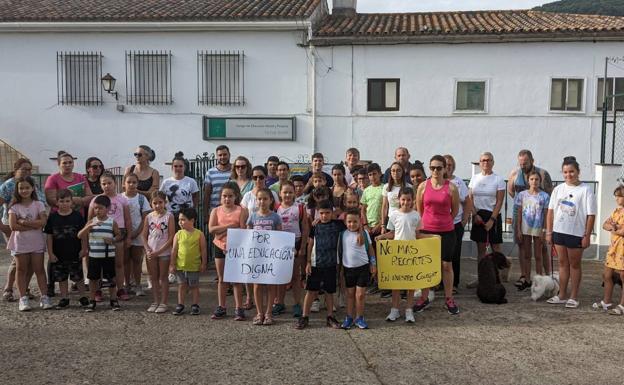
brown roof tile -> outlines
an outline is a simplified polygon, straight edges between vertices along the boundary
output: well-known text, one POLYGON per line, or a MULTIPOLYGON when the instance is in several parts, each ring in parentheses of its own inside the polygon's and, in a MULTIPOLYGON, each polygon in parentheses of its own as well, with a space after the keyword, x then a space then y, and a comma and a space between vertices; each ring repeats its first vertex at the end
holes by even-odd
POLYGON ((93 21, 191 21, 214 20, 303 19, 310 17, 323 0, 0 0, 0 22, 49 22, 74 21, 78 22, 93 21))

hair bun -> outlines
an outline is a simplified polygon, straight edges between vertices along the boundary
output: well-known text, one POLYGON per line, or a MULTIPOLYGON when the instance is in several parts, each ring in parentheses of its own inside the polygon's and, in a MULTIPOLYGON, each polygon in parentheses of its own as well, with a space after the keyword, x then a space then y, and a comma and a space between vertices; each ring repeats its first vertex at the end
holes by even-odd
POLYGON ((148 155, 148 159, 150 162, 155 160, 155 153, 153 149, 147 145, 139 145, 138 147, 142 149, 147 152, 148 155))
POLYGON ((576 157, 574 156, 567 156, 563 158, 563 161, 566 162, 573 162, 571 161, 575 162, 576 161, 576 157))
POLYGON ((176 152, 174 156, 177 158, 182 158, 184 157, 184 153, 181 151, 177 151, 179 152, 176 152))
POLYGON ((57 152, 57 157, 59 157, 59 158, 68 153, 65 150, 61 150, 57 152))

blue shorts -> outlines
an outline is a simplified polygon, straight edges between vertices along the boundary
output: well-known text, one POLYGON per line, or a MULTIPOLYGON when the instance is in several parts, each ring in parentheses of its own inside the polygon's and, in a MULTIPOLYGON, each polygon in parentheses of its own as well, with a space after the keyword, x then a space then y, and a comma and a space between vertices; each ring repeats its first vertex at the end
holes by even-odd
POLYGON ((552 237, 553 242, 555 245, 564 246, 567 248, 582 248, 582 237, 580 237, 568 234, 553 232, 552 237))

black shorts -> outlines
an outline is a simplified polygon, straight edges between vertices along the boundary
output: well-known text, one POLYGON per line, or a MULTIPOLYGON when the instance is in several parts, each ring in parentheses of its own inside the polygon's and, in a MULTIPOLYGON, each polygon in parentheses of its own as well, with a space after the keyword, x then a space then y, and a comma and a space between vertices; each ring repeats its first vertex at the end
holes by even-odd
POLYGON ((60 261, 50 264, 51 274, 53 278, 54 282, 64 282, 70 279, 74 282, 78 282, 84 279, 82 264, 80 260, 76 260, 74 261, 60 261))
POLYGON ((367 264, 362 266, 353 268, 343 267, 346 288, 361 287, 368 287, 370 279, 370 266, 371 265, 367 264))
MULTIPOLYGON (((486 231, 484 225, 478 225, 473 222, 470 237, 471 240, 480 243, 500 244, 503 243, 502 236, 502 221, 500 213, 496 218, 494 226, 488 231, 486 231)), ((490 219, 492 215, 492 211, 483 210, 479 210, 477 213, 483 220, 484 223, 490 219)))
POLYGON ((327 294, 332 294, 336 292, 336 280, 337 270, 335 265, 331 267, 322 268, 312 267, 311 275, 308 276, 306 282, 306 291, 317 291, 324 290, 327 294))
POLYGON ((555 245, 564 246, 567 248, 582 248, 582 237, 580 237, 568 234, 553 232, 552 236, 552 240, 555 245))
POLYGON ((222 250, 219 248, 215 246, 214 250, 215 250, 214 254, 214 258, 217 259, 224 259, 225 257, 225 255, 224 250, 222 250))
POLYGON ((113 257, 97 258, 89 257, 88 262, 88 271, 87 278, 91 280, 95 280, 103 278, 109 280, 113 280, 115 277, 115 258, 113 257))
POLYGON ((420 230, 421 233, 426 234, 439 235, 441 238, 441 260, 445 262, 452 262, 456 243, 456 236, 454 230, 447 232, 436 232, 424 230, 420 230))

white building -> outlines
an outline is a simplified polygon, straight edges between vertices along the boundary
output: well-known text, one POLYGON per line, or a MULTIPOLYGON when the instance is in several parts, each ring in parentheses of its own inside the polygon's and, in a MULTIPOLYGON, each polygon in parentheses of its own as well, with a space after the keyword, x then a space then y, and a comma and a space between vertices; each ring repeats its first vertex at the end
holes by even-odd
MULTIPOLYGON (((0 96, 0 138, 33 159, 45 173, 56 169, 49 159, 61 148, 82 159, 98 154, 107 166, 130 165, 136 144, 148 144, 157 151, 156 167, 165 172, 165 164, 179 148, 189 156, 212 151, 223 142, 236 154, 246 154, 257 164, 272 153, 294 161, 321 150, 330 161, 341 161, 346 147, 359 147, 363 157, 387 166, 397 145, 409 147, 413 159, 425 160, 437 153, 455 154, 459 175, 469 177, 471 164, 483 150, 495 153, 495 170, 505 175, 515 164, 517 150, 531 148, 539 164, 552 171, 553 179, 560 179, 558 172, 563 155, 577 155, 584 179, 594 179, 593 164, 600 160, 601 114, 597 108, 606 56, 619 56, 624 47, 624 18, 553 14, 528 11, 511 11, 405 14, 358 14, 353 11, 354 0, 333 2, 340 8, 330 16, 324 0, 172 1, 161 0, 145 11, 140 1, 114 0, 101 2, 96 9, 79 9, 63 3, 51 11, 43 0, 21 0, 19 6, 0 9, 0 74, 5 90, 0 96), (261 118, 285 118, 282 122, 270 121, 269 136, 290 135, 289 119, 294 118, 294 140, 203 140, 203 117, 249 118, 242 124, 261 124, 261 118), (102 52, 86 60, 117 79, 118 102, 98 86, 99 68, 87 73, 96 86, 86 85, 87 97, 67 88, 72 80, 71 56, 83 52, 102 52), (230 91, 209 91, 209 82, 201 74, 207 63, 221 63, 233 74, 212 83, 230 86, 230 91), (228 99, 229 105, 213 104, 219 97, 228 99), (226 58, 213 55, 230 51, 226 58), (85 100, 103 103, 81 105, 85 100)), ((616 77, 615 91, 624 92, 624 70, 610 66, 610 76, 616 77)), ((239 133, 246 136, 258 128, 239 127, 239 133)), ((228 122, 228 135, 233 135, 235 121, 228 122)), ((222 134, 222 123, 217 122, 213 133, 222 134)))

